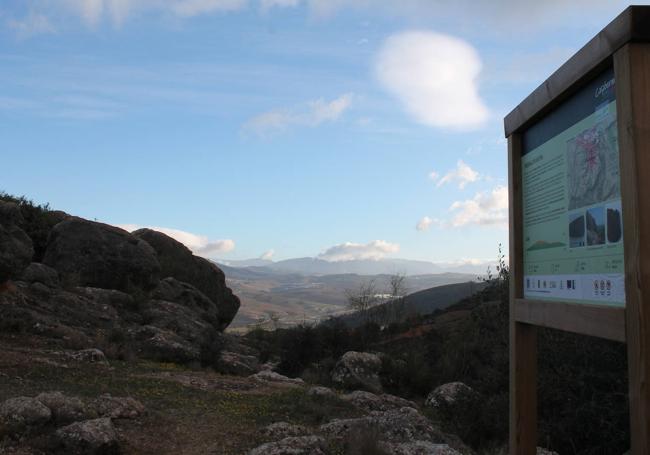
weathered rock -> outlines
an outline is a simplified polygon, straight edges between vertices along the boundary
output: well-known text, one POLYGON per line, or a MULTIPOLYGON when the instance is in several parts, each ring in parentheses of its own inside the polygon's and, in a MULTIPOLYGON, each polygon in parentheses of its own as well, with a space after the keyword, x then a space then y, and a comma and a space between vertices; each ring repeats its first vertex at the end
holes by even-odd
POLYGON ((247 455, 325 455, 324 447, 326 442, 323 438, 316 436, 305 436, 301 437, 288 437, 280 441, 267 443, 260 446, 250 451, 247 455))
POLYGON ((216 329, 202 318, 201 314, 180 304, 161 300, 152 300, 147 303, 146 308, 143 313, 144 319, 151 325, 167 331, 172 332, 188 342, 196 345, 202 342, 208 330, 216 331, 216 329))
POLYGON ((380 393, 382 389, 381 383, 379 377, 379 372, 381 368, 381 360, 377 355, 369 353, 350 351, 342 356, 337 363, 331 374, 332 381, 342 387, 350 390, 359 389, 365 390, 376 393, 380 393))
POLYGON ((536 455, 558 455, 558 453, 541 447, 537 447, 536 450, 536 455))
POLYGON ((32 262, 23 272, 19 279, 28 283, 40 283, 49 287, 59 287, 59 279, 57 271, 41 263, 32 262))
POLYGON ((462 455, 461 453, 453 449, 447 444, 437 444, 427 441, 413 441, 415 442, 399 443, 383 443, 382 446, 386 451, 392 455, 462 455))
POLYGON ((277 422, 267 426, 261 431, 262 435, 271 440, 275 441, 289 437, 293 437, 300 436, 304 435, 308 433, 308 428, 298 425, 294 425, 287 422, 277 422))
POLYGON ((119 453, 119 446, 117 434, 110 418, 100 418, 71 424, 56 431, 56 437, 61 448, 64 453, 72 455, 110 455, 119 453))
POLYGON ((320 386, 313 386, 307 391, 307 395, 317 400, 333 400, 338 398, 335 392, 329 388, 320 386))
POLYGON ((17 224, 22 221, 20 210, 16 204, 7 202, 0 201, 0 284, 10 279, 20 276, 24 269, 28 267, 32 260, 34 253, 32 241, 29 237, 17 224))
POLYGON ((367 412, 376 411, 384 411, 406 407, 417 409, 416 404, 408 400, 395 396, 387 394, 378 395, 364 391, 356 391, 340 396, 341 399, 350 403, 356 407, 367 412))
POLYGON ((411 407, 404 408, 382 412, 372 412, 369 416, 353 419, 336 419, 319 427, 322 433, 334 439, 345 439, 353 432, 365 428, 371 428, 377 431, 381 436, 382 440, 390 442, 411 442, 420 440, 438 443, 446 443, 444 434, 430 423, 428 419, 411 407))
POLYGON ((141 402, 131 397, 114 397, 109 394, 103 394, 93 401, 91 405, 96 414, 102 417, 109 417, 115 419, 134 419, 144 414, 145 408, 141 402))
POLYGON ((471 397, 476 393, 468 386, 461 382, 450 382, 442 385, 433 390, 427 397, 425 402, 425 406, 437 409, 444 407, 448 408, 453 406, 457 402, 459 398, 467 398, 471 397))
POLYGON ((154 250, 145 242, 133 236, 126 231, 116 227, 79 218, 70 218, 57 224, 51 231, 43 261, 47 265, 57 270, 62 281, 69 285, 86 286, 118 290, 130 293, 154 288, 159 281, 160 267, 154 250))
POLYGON ((0 433, 5 432, 12 434, 23 432, 31 427, 36 427, 47 423, 51 418, 52 414, 50 409, 34 398, 28 397, 18 397, 5 400, 0 406, 0 433))
POLYGON ((47 392, 39 394, 36 399, 48 408, 49 408, 52 414, 52 418, 58 423, 68 423, 84 419, 89 416, 85 405, 79 398, 67 396, 58 390, 54 392, 47 392))
POLYGON ((218 306, 218 319, 221 330, 231 322, 240 306, 239 300, 226 285, 224 273, 213 263, 203 258, 193 255, 191 251, 181 243, 162 233, 149 229, 141 229, 134 232, 133 235, 145 241, 153 247, 157 254, 158 260, 161 266, 163 277, 173 277, 179 281, 191 284, 218 306))
POLYGON ((139 328, 135 336, 142 341, 142 346, 143 354, 149 358, 161 361, 184 363, 194 362, 200 360, 200 350, 198 346, 192 344, 169 330, 165 330, 149 325, 139 328))
POLYGON ((214 313, 215 318, 219 313, 215 303, 211 300, 203 293, 191 284, 180 281, 172 277, 167 277, 159 282, 157 286, 151 294, 152 299, 163 300, 181 304, 187 307, 214 313))
POLYGON ((264 370, 250 376, 250 378, 262 382, 268 382, 285 384, 292 385, 304 385, 304 381, 300 378, 290 378, 282 375, 278 373, 272 371, 264 370))
POLYGON ((226 374, 242 376, 249 376, 258 372, 261 370, 257 357, 240 354, 228 351, 224 351, 220 353, 219 366, 219 371, 226 374))
POLYGON ((68 352, 68 357, 74 360, 79 362, 96 363, 104 365, 108 365, 109 364, 104 353, 100 350, 95 348, 91 348, 69 353, 68 352))

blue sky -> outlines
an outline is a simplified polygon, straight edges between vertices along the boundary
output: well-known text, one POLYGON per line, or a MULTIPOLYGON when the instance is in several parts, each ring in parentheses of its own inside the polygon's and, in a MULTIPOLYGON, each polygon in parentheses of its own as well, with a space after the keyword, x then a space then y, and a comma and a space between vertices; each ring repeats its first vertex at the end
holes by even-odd
POLYGON ((501 118, 628 4, 617 1, 538 1, 329 0, 1 0, 0 5, 0 151, 2 158, 0 190, 25 196, 76 215, 130 228, 145 226, 163 228, 201 255, 227 259, 315 256, 331 259, 398 257, 443 262, 494 259, 499 243, 507 244, 506 151, 501 118))

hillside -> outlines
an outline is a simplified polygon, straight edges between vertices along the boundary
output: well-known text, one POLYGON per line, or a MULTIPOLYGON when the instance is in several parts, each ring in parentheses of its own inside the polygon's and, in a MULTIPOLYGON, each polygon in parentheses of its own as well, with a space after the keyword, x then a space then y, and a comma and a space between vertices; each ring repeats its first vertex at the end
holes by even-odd
MULTIPOLYGON (((237 268, 220 265, 225 274, 228 285, 241 300, 241 308, 231 325, 232 329, 242 328, 263 320, 269 320, 270 315, 277 315, 284 326, 307 321, 318 321, 334 315, 349 311, 345 292, 357 289, 364 283, 374 280, 380 288, 389 281, 390 275, 377 275, 371 276, 352 274, 342 274, 315 276, 284 272, 263 267, 255 267, 237 268)), ((405 280, 405 286, 409 293, 444 285, 465 282, 477 278, 473 275, 456 273, 445 273, 430 275, 408 276, 405 280)))

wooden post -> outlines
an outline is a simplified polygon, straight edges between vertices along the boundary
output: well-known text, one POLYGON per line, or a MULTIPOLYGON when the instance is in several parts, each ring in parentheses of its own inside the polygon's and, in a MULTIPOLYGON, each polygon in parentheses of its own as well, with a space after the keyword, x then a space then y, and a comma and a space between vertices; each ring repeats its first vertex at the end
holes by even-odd
POLYGON ((515 307, 517 300, 523 298, 523 260, 522 247, 523 243, 521 185, 521 135, 513 134, 508 139, 509 184, 510 238, 509 252, 510 258, 510 296, 509 300, 510 336, 510 455, 535 455, 537 443, 537 332, 535 326, 516 321, 515 307))
POLYGON ((632 455, 650 455, 650 312, 650 44, 632 44, 624 46, 614 54, 614 63, 616 82, 618 126, 621 172, 621 191, 624 226, 625 279, 626 295, 626 332, 628 356, 631 450, 632 455))

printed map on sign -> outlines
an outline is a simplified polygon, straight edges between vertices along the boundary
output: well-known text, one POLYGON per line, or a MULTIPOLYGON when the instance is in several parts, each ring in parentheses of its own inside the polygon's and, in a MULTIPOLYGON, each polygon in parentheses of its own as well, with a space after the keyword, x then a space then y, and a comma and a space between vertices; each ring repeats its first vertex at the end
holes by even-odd
POLYGON ((620 197, 619 176, 619 166, 616 137, 617 133, 616 122, 610 118, 582 132, 567 142, 567 174, 569 205, 568 209, 571 210, 620 197))

